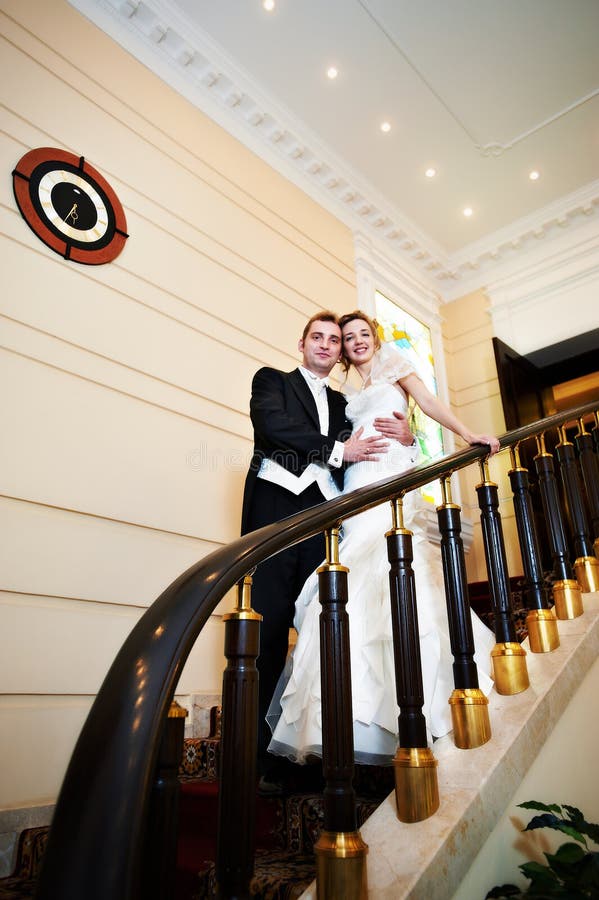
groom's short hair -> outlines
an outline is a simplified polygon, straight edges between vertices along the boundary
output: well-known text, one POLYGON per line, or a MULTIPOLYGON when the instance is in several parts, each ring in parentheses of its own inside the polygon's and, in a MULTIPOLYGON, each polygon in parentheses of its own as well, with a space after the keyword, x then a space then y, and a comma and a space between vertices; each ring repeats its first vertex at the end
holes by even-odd
POLYGON ((332 322, 339 325, 339 317, 333 312, 329 310, 323 310, 311 316, 311 317, 306 324, 302 336, 302 340, 305 341, 308 334, 313 323, 317 321, 323 321, 332 322))

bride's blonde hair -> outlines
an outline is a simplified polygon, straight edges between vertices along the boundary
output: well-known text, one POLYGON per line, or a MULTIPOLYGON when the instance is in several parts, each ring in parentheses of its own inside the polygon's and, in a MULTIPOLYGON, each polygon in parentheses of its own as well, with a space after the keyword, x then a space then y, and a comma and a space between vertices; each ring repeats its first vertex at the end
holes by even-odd
MULTIPOLYGON (((340 317, 338 323, 342 333, 344 326, 355 320, 363 320, 369 327, 373 336, 375 350, 380 349, 381 343, 378 331, 378 324, 376 320, 371 318, 361 310, 356 310, 340 317)), ((351 365, 343 349, 343 337, 342 340, 342 347, 340 361, 342 367, 345 373, 347 373, 351 365)))

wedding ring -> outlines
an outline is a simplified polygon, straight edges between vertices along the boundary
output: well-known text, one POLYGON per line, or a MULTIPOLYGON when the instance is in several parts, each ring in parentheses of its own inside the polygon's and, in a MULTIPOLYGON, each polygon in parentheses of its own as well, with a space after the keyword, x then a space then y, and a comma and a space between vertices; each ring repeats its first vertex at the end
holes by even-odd
POLYGON ((365 454, 369 454, 370 452, 370 448, 366 448, 365 452, 367 453, 365 454))

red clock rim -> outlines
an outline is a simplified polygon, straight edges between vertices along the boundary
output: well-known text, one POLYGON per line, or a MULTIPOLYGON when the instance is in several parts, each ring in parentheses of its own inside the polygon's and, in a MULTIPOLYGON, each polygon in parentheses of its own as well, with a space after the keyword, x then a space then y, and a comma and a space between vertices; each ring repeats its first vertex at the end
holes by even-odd
POLYGON ((67 151, 45 147, 28 151, 18 162, 13 173, 13 184, 15 196, 20 210, 27 223, 38 237, 50 248, 64 257, 84 264, 101 264, 113 260, 122 251, 127 237, 125 213, 116 193, 100 173, 84 159, 80 166, 81 158, 67 151), (40 217, 31 200, 28 180, 39 165, 46 162, 67 163, 79 169, 92 180, 97 183, 106 196, 113 209, 116 230, 110 242, 97 250, 74 247, 67 241, 56 236, 40 217))

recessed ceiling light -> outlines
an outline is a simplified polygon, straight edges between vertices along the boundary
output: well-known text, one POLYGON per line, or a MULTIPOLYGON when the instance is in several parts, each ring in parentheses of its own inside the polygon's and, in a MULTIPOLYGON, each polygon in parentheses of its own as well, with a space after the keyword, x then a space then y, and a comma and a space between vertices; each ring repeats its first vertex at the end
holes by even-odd
POLYGON ((275 0, 263 0, 263 4, 262 2, 263 8, 267 11, 271 11, 274 9, 275 5, 275 0))
POLYGON ((385 122, 382 122, 380 128, 382 132, 386 133, 390 132, 391 128, 391 124, 387 121, 383 121, 385 122))
POLYGON ((436 169, 431 167, 425 171, 425 176, 429 178, 431 178, 435 177, 436 173, 436 169))
POLYGON ((539 179, 540 175, 540 173, 536 170, 534 170, 529 173, 529 179, 533 181, 539 179))
POLYGON ((463 215, 466 217, 471 217, 473 214, 473 209, 468 206, 463 209, 463 215))
POLYGON ((327 77, 332 80, 336 78, 338 74, 338 69, 334 66, 330 66, 327 70, 327 77))

